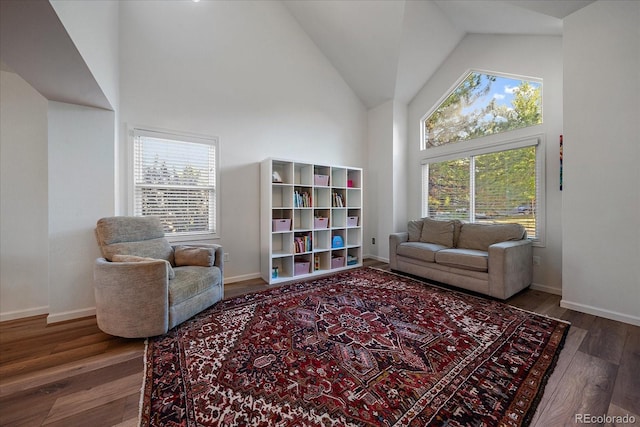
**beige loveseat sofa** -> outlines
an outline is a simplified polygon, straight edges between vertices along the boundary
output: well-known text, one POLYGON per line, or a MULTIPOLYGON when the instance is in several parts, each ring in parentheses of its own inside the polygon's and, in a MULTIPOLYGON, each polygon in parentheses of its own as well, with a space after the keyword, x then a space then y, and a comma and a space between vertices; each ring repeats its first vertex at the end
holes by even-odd
POLYGON ((97 322, 100 329, 108 334, 129 338, 138 338, 164 334, 169 330, 223 298, 223 250, 221 246, 212 244, 203 244, 184 246, 172 246, 164 236, 163 227, 158 217, 122 217, 101 218, 97 223, 96 234, 103 257, 97 259, 94 268, 94 280, 97 322))
POLYGON ((389 260, 391 269, 502 299, 506 299, 529 286, 532 282, 533 266, 532 242, 526 238, 526 231, 521 224, 491 224, 463 223, 456 220, 444 221, 425 219, 408 222, 408 232, 392 233, 389 238, 389 260))

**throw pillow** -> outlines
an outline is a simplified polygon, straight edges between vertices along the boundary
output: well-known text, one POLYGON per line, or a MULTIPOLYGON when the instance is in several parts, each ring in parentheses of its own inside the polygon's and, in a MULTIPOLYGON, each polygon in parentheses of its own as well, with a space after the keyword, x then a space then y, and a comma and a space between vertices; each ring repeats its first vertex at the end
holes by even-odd
POLYGON ((423 221, 421 220, 411 220, 413 221, 409 221, 408 225, 409 241, 414 242, 420 241, 421 233, 422 235, 423 221))
POLYGON ((423 224, 420 242, 438 244, 449 248, 453 247, 454 241, 454 220, 449 221, 435 220, 428 218, 423 218, 423 224))
POLYGON ((185 246, 177 246, 174 248, 175 264, 177 266, 195 266, 210 267, 214 265, 215 261, 215 250, 212 248, 185 246))
MULTIPOLYGON (((160 259, 155 258, 143 257, 131 255, 127 255, 115 254, 112 258, 112 262, 139 262, 156 261, 160 261, 160 259)), ((165 260, 161 260, 165 262, 168 268, 168 276, 169 280, 174 279, 175 277, 175 273, 170 263, 165 260)))

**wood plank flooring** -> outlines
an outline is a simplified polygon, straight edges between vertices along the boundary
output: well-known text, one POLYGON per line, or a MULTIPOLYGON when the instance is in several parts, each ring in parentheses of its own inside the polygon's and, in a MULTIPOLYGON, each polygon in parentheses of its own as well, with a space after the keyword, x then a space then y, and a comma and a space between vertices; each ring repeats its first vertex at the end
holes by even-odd
MULTIPOLYGON (((137 426, 140 391, 142 383, 144 340, 112 337, 99 330, 93 317, 46 326, 46 315, 0 323, 0 426, 137 426)), ((588 425, 576 418, 576 414, 630 416, 636 418, 633 424, 607 423, 595 425, 640 425, 640 327, 613 321, 559 307, 560 297, 535 290, 526 290, 507 301, 512 305, 542 314, 570 321, 572 326, 554 372, 550 379, 531 425, 537 427, 588 425)), ((271 288, 259 278, 225 285, 225 298, 271 288)), ((365 259, 365 264, 388 270, 388 264, 365 259)))

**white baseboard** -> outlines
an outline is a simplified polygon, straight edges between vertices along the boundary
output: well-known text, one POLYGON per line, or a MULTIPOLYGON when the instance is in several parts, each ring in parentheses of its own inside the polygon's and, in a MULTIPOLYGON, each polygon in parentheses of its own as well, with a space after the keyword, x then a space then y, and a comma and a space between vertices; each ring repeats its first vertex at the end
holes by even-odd
POLYGON ((96 307, 87 308, 58 313, 49 314, 47 318, 47 324, 55 323, 87 317, 94 316, 96 315, 96 307))
POLYGON ((531 289, 537 290, 548 293, 556 295, 562 296, 562 289, 546 285, 534 283, 533 282, 530 286, 531 289))
POLYGON ((373 259, 381 262, 385 262, 388 263, 389 261, 389 259, 375 255, 371 255, 367 254, 368 255, 363 255, 363 259, 373 259))
POLYGON ((2 322, 19 319, 47 314, 48 314, 49 310, 49 306, 43 306, 39 307, 36 307, 23 310, 18 310, 0 313, 0 322, 2 322))
POLYGON ((562 299, 560 302, 561 307, 570 309, 576 311, 601 317, 634 325, 640 326, 640 317, 617 312, 570 301, 562 299))
POLYGON ((228 283, 232 283, 241 281, 254 279, 261 278, 261 274, 259 273, 252 273, 248 274, 229 277, 225 277, 224 279, 224 283, 227 284, 228 283))

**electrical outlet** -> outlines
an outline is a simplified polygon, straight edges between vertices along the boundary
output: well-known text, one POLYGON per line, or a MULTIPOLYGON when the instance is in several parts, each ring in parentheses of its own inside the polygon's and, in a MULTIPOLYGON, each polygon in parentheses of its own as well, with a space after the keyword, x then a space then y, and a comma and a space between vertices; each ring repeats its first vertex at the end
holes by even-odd
POLYGON ((533 265, 536 266, 540 266, 541 264, 541 260, 539 256, 533 256, 533 265))
POLYGON ((375 245, 376 244, 375 239, 376 238, 372 238, 372 244, 375 245))
POLYGON ((225 262, 229 262, 229 253, 224 253, 224 260, 225 262))

